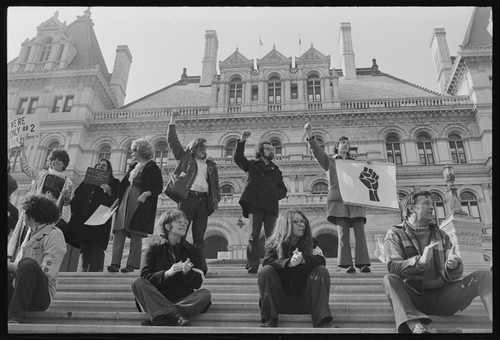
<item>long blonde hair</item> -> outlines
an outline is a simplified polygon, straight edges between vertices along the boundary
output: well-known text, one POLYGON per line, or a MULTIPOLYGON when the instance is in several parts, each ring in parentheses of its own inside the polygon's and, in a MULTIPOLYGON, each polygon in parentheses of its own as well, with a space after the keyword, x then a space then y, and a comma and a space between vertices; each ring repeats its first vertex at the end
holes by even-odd
POLYGON ((291 246, 292 227, 294 222, 294 214, 299 213, 306 222, 304 235, 301 237, 304 241, 306 249, 302 251, 307 254, 312 254, 313 244, 313 240, 311 228, 308 220, 300 210, 287 210, 280 213, 276 221, 272 234, 266 241, 266 250, 276 249, 279 258, 284 258, 284 246, 291 246))

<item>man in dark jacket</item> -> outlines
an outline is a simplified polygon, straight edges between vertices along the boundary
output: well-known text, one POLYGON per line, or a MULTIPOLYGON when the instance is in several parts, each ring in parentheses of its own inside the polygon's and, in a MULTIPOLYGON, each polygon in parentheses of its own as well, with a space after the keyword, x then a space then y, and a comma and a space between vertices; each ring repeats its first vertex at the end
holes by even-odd
MULTIPOLYGON (((202 138, 193 139, 184 150, 176 134, 175 120, 179 113, 176 109, 171 112, 171 119, 168 128, 167 139, 169 146, 178 162, 176 167, 167 184, 165 194, 178 204, 178 208, 186 214, 188 223, 192 223, 192 227, 193 243, 204 250, 204 235, 207 228, 208 217, 218 209, 218 203, 221 198, 216 163, 207 159, 206 146, 206 140, 202 138)), ((189 225, 186 231, 186 236, 189 229, 189 225)))
POLYGON ((199 247, 186 241, 184 237, 188 224, 185 214, 179 210, 174 210, 163 214, 158 220, 157 225, 162 231, 162 238, 159 243, 151 244, 146 253, 140 276, 132 284, 132 289, 135 296, 138 310, 147 312, 150 319, 141 323, 143 325, 166 326, 190 326, 191 324, 187 317, 206 312, 211 304, 211 293, 205 289, 200 289, 206 274, 206 270, 203 266, 203 256, 199 247))
POLYGON ((385 236, 384 253, 389 273, 383 279, 383 286, 394 311, 397 329, 401 333, 430 333, 424 324, 430 324, 432 320, 425 314, 442 315, 452 315, 469 306, 474 298, 480 296, 491 320, 493 304, 492 287, 492 272, 487 270, 477 270, 462 279, 463 265, 462 260, 452 244, 449 236, 432 223, 434 219, 432 200, 428 191, 411 192, 403 202, 402 209, 406 216, 403 224, 390 228, 385 236))
POLYGON ((247 178, 244 189, 239 202, 242 208, 243 216, 249 219, 252 230, 247 248, 247 261, 246 268, 249 273, 257 273, 260 262, 258 241, 263 222, 264 224, 265 235, 267 239, 271 235, 279 210, 279 206, 278 201, 286 197, 287 189, 283 181, 282 173, 277 166, 272 161, 274 156, 272 144, 267 141, 259 143, 256 152, 256 160, 248 160, 244 155, 244 149, 247 138, 251 135, 250 131, 244 130, 241 135, 241 139, 238 141, 234 155, 234 161, 241 169, 247 173, 247 178))

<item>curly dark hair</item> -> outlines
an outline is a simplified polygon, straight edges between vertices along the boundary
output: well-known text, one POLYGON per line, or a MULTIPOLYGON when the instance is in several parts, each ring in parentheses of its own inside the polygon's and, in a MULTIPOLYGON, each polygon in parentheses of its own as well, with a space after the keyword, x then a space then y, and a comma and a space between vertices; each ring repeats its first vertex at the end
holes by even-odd
POLYGON ((60 218, 60 213, 59 209, 55 200, 46 195, 42 194, 33 194, 25 197, 21 204, 22 209, 25 211, 25 215, 37 222, 43 224, 47 224, 56 223, 60 218))
POLYGON ((57 149, 52 150, 49 156, 49 161, 58 160, 62 162, 64 166, 62 170, 64 171, 69 164, 70 160, 70 158, 68 154, 65 150, 59 148, 57 149))

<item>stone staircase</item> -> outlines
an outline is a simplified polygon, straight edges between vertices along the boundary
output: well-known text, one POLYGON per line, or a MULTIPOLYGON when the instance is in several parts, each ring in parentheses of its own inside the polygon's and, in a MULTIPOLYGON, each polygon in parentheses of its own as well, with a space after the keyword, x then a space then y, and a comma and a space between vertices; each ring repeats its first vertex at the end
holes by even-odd
MULTIPOLYGON (((280 315, 278 328, 261 328, 258 300, 257 274, 248 274, 241 261, 225 262, 217 261, 208 263, 209 270, 203 286, 212 293, 212 305, 207 313, 191 318, 192 327, 150 327, 140 325, 141 321, 148 318, 146 313, 139 313, 135 306, 131 283, 139 276, 139 272, 129 273, 108 273, 60 272, 58 291, 48 310, 44 312, 28 312, 25 324, 8 324, 8 333, 13 334, 43 333, 76 334, 135 333, 202 334, 237 334, 250 333, 283 334, 358 333, 396 333, 394 317, 391 307, 384 293, 381 282, 386 270, 385 264, 379 262, 372 264, 372 273, 363 273, 347 274, 336 266, 336 259, 328 259, 327 264, 331 277, 330 306, 335 324, 341 327, 339 329, 314 329, 309 315, 280 315)), ((449 333, 460 327, 464 333, 492 333, 492 325, 478 296, 469 308, 453 316, 445 317, 433 316, 433 323, 429 326, 432 333, 449 333)), ((466 264, 465 275, 477 269, 489 269, 490 264, 487 262, 466 264)))

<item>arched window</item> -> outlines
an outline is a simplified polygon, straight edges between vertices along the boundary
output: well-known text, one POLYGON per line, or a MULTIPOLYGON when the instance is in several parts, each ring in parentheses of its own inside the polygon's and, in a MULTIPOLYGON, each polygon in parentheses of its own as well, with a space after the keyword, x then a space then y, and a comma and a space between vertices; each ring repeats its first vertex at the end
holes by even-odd
POLYGON ((237 142, 236 139, 232 139, 226 144, 225 151, 225 157, 233 157, 233 155, 235 151, 237 142))
POLYGON ((234 192, 235 192, 234 187, 228 184, 224 185, 222 185, 220 189, 221 195, 222 196, 233 196, 234 192))
POLYGON ((476 197, 473 193, 466 191, 462 193, 461 193, 460 197, 461 207, 462 205, 462 210, 467 213, 481 223, 481 219, 478 206, 478 202, 476 197))
POLYGON ((128 171, 128 167, 132 164, 132 155, 131 144, 129 144, 126 150, 127 150, 126 162, 125 165, 124 172, 126 172, 128 171))
POLYGON ((111 152, 111 148, 109 145, 105 145, 100 148, 98 156, 98 160, 103 159, 110 159, 111 152))
POLYGON ((455 163, 467 163, 462 138, 457 134, 450 134, 449 137, 449 142, 452 160, 455 163))
POLYGON ((307 86, 308 102, 321 102, 321 89, 320 80, 318 75, 311 75, 310 77, 309 75, 307 82, 307 86))
POLYGON ((445 205, 443 200, 440 194, 432 192, 431 193, 431 197, 434 207, 435 214, 436 218, 436 224, 438 225, 446 218, 445 209, 445 205))
POLYGON ((275 156, 276 155, 282 155, 282 148, 281 141, 278 139, 271 139, 270 141, 274 149, 275 156))
POLYGON ((423 164, 434 164, 434 159, 430 137, 427 134, 423 133, 418 135, 417 140, 417 144, 419 156, 420 163, 423 164))
POLYGON ((393 135, 389 135, 386 140, 387 158, 388 162, 394 163, 397 165, 402 165, 402 160, 400 146, 399 140, 397 136, 393 135))
POLYGON ((49 144, 48 149, 46 155, 44 167, 46 170, 49 166, 49 162, 48 157, 49 159, 50 154, 53 150, 58 148, 60 146, 59 142, 56 141, 49 144))
POLYGON ((280 104, 281 102, 281 81, 279 77, 275 76, 274 76, 269 79, 268 84, 268 103, 271 104, 280 104))
POLYGON ((232 80, 231 81, 229 87, 229 104, 230 106, 241 105, 242 101, 242 85, 241 80, 240 78, 236 78, 232 80))
POLYGON ((314 184, 312 188, 312 194, 328 194, 328 184, 324 182, 318 182, 314 184))
POLYGON ((160 142, 156 145, 155 152, 155 161, 158 166, 163 171, 163 167, 167 165, 168 155, 168 144, 165 142, 160 142))
POLYGON ((52 47, 52 38, 45 38, 43 42, 40 51, 39 60, 37 61, 42 62, 46 62, 48 59, 49 58, 52 47))

